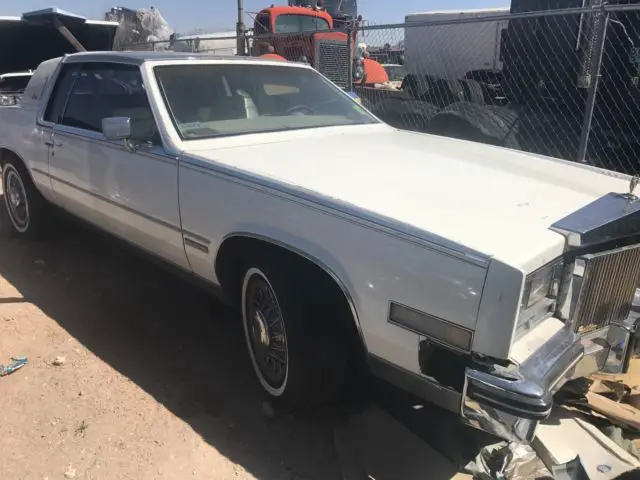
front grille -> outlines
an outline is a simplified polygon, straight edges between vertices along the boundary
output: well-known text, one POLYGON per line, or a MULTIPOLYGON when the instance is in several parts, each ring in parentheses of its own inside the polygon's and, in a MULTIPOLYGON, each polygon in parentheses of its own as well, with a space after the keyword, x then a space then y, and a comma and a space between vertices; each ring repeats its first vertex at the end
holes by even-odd
POLYGON ((350 58, 349 47, 347 43, 343 41, 321 40, 317 42, 316 53, 316 66, 317 70, 341 88, 346 88, 348 81, 348 73, 350 58))
POLYGON ((595 331, 612 323, 622 322, 629 314, 636 289, 640 279, 640 244, 615 250, 582 256, 585 263, 582 284, 574 312, 573 323, 577 332, 583 334, 595 331))

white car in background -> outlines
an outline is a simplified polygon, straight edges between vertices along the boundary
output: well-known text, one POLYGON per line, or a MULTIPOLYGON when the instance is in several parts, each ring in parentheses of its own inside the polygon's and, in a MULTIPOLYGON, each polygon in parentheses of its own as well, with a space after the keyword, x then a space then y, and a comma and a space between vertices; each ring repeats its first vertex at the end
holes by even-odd
POLYGON ((0 75, 0 106, 7 106, 14 105, 18 103, 23 92, 33 75, 33 71, 26 71, 24 72, 17 72, 7 73, 0 75))

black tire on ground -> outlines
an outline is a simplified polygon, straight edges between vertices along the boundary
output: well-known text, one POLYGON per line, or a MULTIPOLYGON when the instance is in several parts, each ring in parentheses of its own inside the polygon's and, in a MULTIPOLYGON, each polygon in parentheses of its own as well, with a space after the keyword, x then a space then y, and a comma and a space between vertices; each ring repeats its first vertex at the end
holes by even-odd
POLYGON ((420 97, 421 100, 438 106, 442 108, 447 106, 453 103, 465 101, 465 92, 461 83, 457 80, 437 79, 430 86, 420 97))
POLYGON ((28 238, 35 238, 44 233, 49 225, 49 204, 42 196, 33 183, 32 179, 23 163, 15 157, 9 157, 2 166, 2 182, 4 201, 4 205, 13 235, 28 238))
POLYGON ((338 295, 328 295, 322 285, 313 283, 314 274, 303 262, 289 261, 280 262, 269 255, 258 255, 255 259, 247 262, 242 281, 241 298, 242 318, 246 342, 255 374, 261 386, 278 409, 292 411, 314 407, 332 402, 342 390, 349 357, 349 328, 338 295))
POLYGON ((521 145, 518 137, 520 125, 520 118, 518 112, 509 108, 494 106, 485 106, 467 102, 460 102, 449 106, 431 119, 428 128, 429 133, 515 149, 521 149, 521 145))
POLYGON ((388 124, 397 128, 421 132, 425 132, 432 117, 438 113, 439 109, 437 106, 424 102, 416 100, 399 100, 395 99, 376 105, 372 112, 373 113, 388 124))
POLYGON ((485 105, 485 91, 482 84, 474 80, 464 79, 460 81, 465 93, 465 97, 468 102, 474 103, 480 105, 485 105))

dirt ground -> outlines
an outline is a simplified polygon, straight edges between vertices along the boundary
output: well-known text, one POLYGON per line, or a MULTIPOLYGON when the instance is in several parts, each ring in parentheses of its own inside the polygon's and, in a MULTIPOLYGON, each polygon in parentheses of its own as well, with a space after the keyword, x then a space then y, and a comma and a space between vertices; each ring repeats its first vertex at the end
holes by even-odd
MULTIPOLYGON (((10 238, 3 207, 0 219, 0 363, 7 363, 11 356, 26 355, 30 363, 14 374, 0 378, 0 476, 3 480, 80 478, 85 479, 345 479, 344 454, 336 449, 336 426, 345 425, 345 415, 329 412, 308 418, 275 417, 264 406, 264 398, 254 379, 236 316, 212 298, 116 242, 64 219, 58 233, 47 242, 28 242, 10 238)), ((457 469, 431 450, 428 455, 416 455, 444 468, 432 478, 451 478, 457 469)), ((378 429, 369 424, 359 429, 371 441, 378 429)), ((349 478, 368 478, 357 466, 349 478)), ((455 444, 461 436, 454 428, 449 436, 455 444)), ((383 460, 386 470, 407 468, 390 464, 383 460)), ((444 435, 427 422, 423 429, 444 435)))

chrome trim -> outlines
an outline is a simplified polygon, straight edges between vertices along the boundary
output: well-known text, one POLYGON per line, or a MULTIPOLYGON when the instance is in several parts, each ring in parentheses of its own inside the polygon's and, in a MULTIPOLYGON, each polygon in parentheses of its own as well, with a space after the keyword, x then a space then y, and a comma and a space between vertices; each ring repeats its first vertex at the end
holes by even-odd
POLYGON ((182 229, 178 226, 172 224, 160 219, 114 201, 98 193, 86 189, 52 175, 46 174, 53 180, 63 184, 78 191, 110 204, 128 212, 136 215, 169 229, 182 233, 182 229))
POLYGON ((273 180, 248 173, 238 169, 191 157, 183 156, 180 160, 181 167, 207 174, 248 187, 260 192, 319 211, 325 214, 332 215, 360 226, 398 238, 484 268, 488 266, 491 257, 440 237, 410 226, 390 218, 383 217, 372 214, 343 202, 319 196, 317 193, 299 188, 293 188, 273 180))
POLYGON ((33 173, 37 173, 39 174, 50 178, 51 177, 49 173, 50 172, 47 172, 38 168, 33 168, 32 166, 31 170, 33 173))
POLYGON ((226 240, 233 238, 250 238, 268 243, 279 247, 289 251, 302 257, 313 263, 322 269, 338 286, 344 295, 356 325, 365 353, 368 352, 362 327, 356 306, 352 296, 344 283, 338 275, 329 267, 319 259, 295 247, 278 240, 265 236, 249 232, 242 232, 238 231, 225 235, 219 245, 215 255, 214 266, 215 271, 219 250, 226 240))
POLYGON ((550 229, 566 237, 568 246, 573 248, 584 247, 616 239, 639 234, 640 230, 637 226, 640 222, 640 202, 634 197, 627 194, 608 193, 551 225, 550 229))
POLYGON ((629 367, 630 359, 633 354, 635 349, 640 326, 640 312, 634 312, 622 323, 611 324, 607 336, 607 343, 611 345, 603 367, 603 372, 613 374, 622 374, 627 373, 629 367))
POLYGON ((565 326, 545 343, 532 355, 516 368, 507 368, 497 365, 477 363, 466 368, 460 411, 463 422, 469 426, 480 429, 510 441, 529 443, 533 440, 538 422, 544 420, 551 413, 554 393, 571 378, 584 356, 584 348, 578 336, 571 330, 570 326, 565 326))
POLYGON ((640 275, 640 246, 636 244, 620 248, 582 255, 576 259, 584 265, 580 284, 575 293, 576 298, 570 321, 578 333, 588 333, 602 329, 612 324, 624 322, 631 310, 634 296, 640 275), (616 278, 616 282, 610 283, 612 275, 616 278))
POLYGON ((206 254, 210 253, 209 252, 209 249, 207 245, 204 245, 189 238, 183 235, 185 247, 186 246, 196 249, 206 254))
POLYGON ((538 420, 528 419, 507 413, 484 405, 468 397, 469 375, 465 374, 465 381, 462 395, 461 412, 463 423, 470 427, 487 432, 491 434, 507 440, 519 443, 530 443, 535 436, 538 420))
POLYGON ((206 246, 210 245, 211 241, 205 237, 201 235, 191 232, 187 230, 183 229, 182 231, 184 236, 186 237, 186 236, 190 237, 194 240, 206 246))
POLYGON ((150 149, 139 149, 134 152, 127 149, 124 142, 112 142, 105 140, 102 133, 68 126, 60 124, 56 124, 53 131, 54 136, 58 136, 63 138, 68 137, 75 139, 81 140, 98 145, 120 151, 126 152, 132 155, 141 155, 148 158, 172 165, 176 165, 179 161, 177 157, 166 153, 161 145, 155 145, 150 149))

